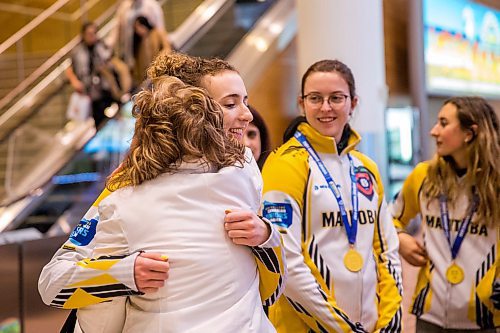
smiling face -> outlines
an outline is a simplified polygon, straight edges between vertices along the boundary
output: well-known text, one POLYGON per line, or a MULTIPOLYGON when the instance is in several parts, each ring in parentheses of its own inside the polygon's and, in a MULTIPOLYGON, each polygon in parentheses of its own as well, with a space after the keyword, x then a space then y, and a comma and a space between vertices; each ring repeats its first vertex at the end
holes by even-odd
POLYGON ((464 130, 461 126, 457 114, 457 108, 454 104, 448 103, 440 109, 438 116, 438 121, 431 130, 430 134, 435 138, 437 147, 437 154, 442 157, 447 156, 452 157, 457 164, 460 165, 466 160, 467 156, 466 152, 467 142, 471 140, 473 135, 470 130, 464 130))
POLYGON ((249 123, 253 118, 248 106, 248 98, 246 88, 241 77, 237 72, 226 70, 214 75, 208 75, 201 79, 201 86, 205 88, 211 97, 221 105, 224 115, 224 129, 239 141, 243 143, 243 135, 249 123))
POLYGON ((331 72, 313 72, 307 78, 304 83, 303 95, 319 95, 323 97, 323 102, 316 104, 311 103, 302 97, 299 98, 299 103, 304 111, 308 123, 320 133, 325 136, 334 137, 338 143, 341 138, 343 130, 349 119, 351 114, 357 103, 357 97, 350 96, 349 86, 345 79, 338 73, 333 71, 331 72), (338 95, 348 95, 344 102, 339 105, 332 105, 328 102, 329 96, 336 96, 338 95))

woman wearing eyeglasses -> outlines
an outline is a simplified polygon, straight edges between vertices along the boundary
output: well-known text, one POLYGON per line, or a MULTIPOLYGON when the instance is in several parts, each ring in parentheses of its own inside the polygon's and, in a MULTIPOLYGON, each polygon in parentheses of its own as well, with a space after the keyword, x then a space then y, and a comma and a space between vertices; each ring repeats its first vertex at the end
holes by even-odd
POLYGON ((283 235, 289 275, 283 297, 269 309, 269 317, 279 332, 399 332, 401 328, 401 274, 397 234, 387 210, 382 183, 375 163, 355 149, 361 138, 348 124, 350 118, 358 102, 352 71, 339 60, 323 60, 312 64, 302 77, 301 95, 298 100, 304 116, 297 119, 285 134, 285 143, 268 157, 263 169, 264 187, 264 216, 277 225, 283 235))

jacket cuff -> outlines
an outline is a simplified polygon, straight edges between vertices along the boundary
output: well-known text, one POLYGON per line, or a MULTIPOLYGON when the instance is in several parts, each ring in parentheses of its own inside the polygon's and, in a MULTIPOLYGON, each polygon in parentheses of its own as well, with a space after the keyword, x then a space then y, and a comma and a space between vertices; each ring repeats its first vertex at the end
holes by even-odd
POLYGON ((256 248, 271 248, 282 245, 281 244, 281 238, 279 232, 276 228, 267 218, 260 216, 259 217, 270 229, 270 234, 267 240, 263 243, 255 247, 256 248))
POLYGON ((122 259, 118 264, 113 267, 113 275, 117 277, 117 279, 121 282, 132 291, 136 293, 139 292, 135 282, 134 271, 135 265, 135 261, 137 257, 141 252, 136 252, 122 259))

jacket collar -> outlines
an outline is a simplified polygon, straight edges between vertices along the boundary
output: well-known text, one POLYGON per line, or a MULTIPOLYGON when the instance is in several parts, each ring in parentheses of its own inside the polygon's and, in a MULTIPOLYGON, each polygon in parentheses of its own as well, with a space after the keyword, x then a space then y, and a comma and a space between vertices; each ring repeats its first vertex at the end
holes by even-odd
MULTIPOLYGON (((338 154, 337 148, 337 144, 334 138, 322 135, 316 130, 312 126, 305 122, 304 122, 299 125, 297 129, 301 131, 307 138, 310 143, 318 153, 323 153, 338 154)), ((350 133, 346 147, 342 151, 340 155, 346 154, 352 150, 358 145, 361 140, 361 138, 359 134, 351 128, 350 133)))

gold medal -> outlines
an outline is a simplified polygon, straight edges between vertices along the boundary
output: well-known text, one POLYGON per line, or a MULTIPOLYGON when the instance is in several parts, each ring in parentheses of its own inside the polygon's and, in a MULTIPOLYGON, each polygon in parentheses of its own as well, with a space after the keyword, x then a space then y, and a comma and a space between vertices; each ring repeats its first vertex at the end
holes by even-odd
POLYGON ((453 262, 449 267, 446 272, 446 277, 448 281, 452 284, 458 284, 462 282, 464 278, 464 273, 462 268, 453 262))
POLYGON ((363 259, 360 253, 353 248, 351 247, 347 252, 344 257, 344 264, 347 269, 352 272, 357 272, 361 270, 363 266, 363 259))

